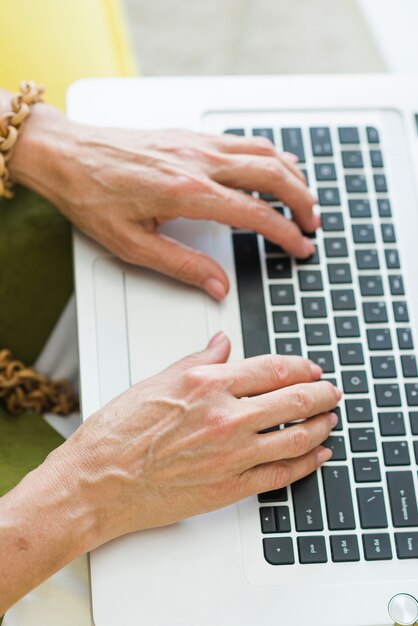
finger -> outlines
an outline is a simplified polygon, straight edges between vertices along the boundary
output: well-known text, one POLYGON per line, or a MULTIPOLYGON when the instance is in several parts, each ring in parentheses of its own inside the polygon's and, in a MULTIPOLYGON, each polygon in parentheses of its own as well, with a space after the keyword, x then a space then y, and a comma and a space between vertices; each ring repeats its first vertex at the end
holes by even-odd
POLYGON ((311 232, 318 226, 312 210, 316 200, 311 194, 305 183, 299 178, 287 167, 277 159, 268 157, 260 157, 256 159, 245 155, 228 157, 224 165, 220 165, 212 178, 220 184, 235 188, 254 190, 264 193, 268 192, 272 194, 290 208, 296 221, 304 231, 311 232))
POLYGON ((251 398, 244 398, 239 401, 243 410, 242 419, 246 421, 253 432, 258 432, 276 425, 296 420, 309 418, 333 410, 341 398, 341 391, 328 381, 320 381, 309 383, 303 383, 284 388, 251 398))
POLYGON ((326 413, 312 418, 305 421, 283 429, 265 434, 257 435, 255 445, 255 453, 258 459, 258 463, 264 463, 276 461, 282 459, 287 459, 299 457, 308 453, 326 440, 337 423, 338 419, 336 413, 326 413))
POLYGON ((118 255, 126 261, 152 269, 181 281, 201 288, 217 301, 224 298, 229 288, 229 281, 223 269, 210 257, 198 251, 194 250, 159 233, 146 233, 136 225, 130 229, 128 236, 123 241, 118 255))
POLYGON ((285 461, 279 461, 263 464, 251 469, 247 470, 241 475, 242 493, 242 497, 281 488, 299 480, 315 471, 323 463, 327 461, 332 457, 332 451, 321 446, 303 456, 285 461))
POLYGON ((320 367, 307 359, 296 356, 264 355, 246 359, 242 361, 230 363, 225 367, 213 368, 212 373, 219 381, 223 381, 231 393, 238 398, 266 393, 280 388, 298 383, 311 382, 320 378, 322 371, 320 367))
POLYGON ((224 333, 221 331, 212 337, 205 349, 201 351, 188 355, 180 360, 169 366, 165 371, 178 374, 194 367, 198 366, 225 363, 227 361, 230 351, 230 344, 229 340, 224 333))

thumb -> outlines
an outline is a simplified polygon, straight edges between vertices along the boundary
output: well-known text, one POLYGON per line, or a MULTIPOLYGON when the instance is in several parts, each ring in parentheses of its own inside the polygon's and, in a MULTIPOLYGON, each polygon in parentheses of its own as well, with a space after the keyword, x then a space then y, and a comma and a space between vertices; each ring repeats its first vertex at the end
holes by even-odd
POLYGON ((224 333, 221 331, 214 335, 204 350, 189 355, 176 362, 167 369, 171 372, 180 373, 188 369, 202 365, 225 363, 229 356, 231 346, 229 340, 224 333))

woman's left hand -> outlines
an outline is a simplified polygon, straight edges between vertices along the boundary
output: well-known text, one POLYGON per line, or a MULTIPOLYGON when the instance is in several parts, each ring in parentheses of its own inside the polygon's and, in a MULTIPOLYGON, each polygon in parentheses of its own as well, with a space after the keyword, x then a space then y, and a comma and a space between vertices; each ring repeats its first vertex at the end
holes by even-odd
POLYGON ((147 131, 98 128, 74 124, 52 108, 45 105, 36 105, 26 123, 10 163, 10 170, 15 180, 39 192, 52 202, 80 229, 125 261, 156 270, 203 289, 216 299, 222 299, 228 291, 228 280, 223 270, 214 260, 159 233, 156 228, 164 222, 179 217, 209 220, 256 231, 283 248, 290 254, 303 259, 313 253, 313 243, 302 233, 316 230, 320 220, 312 211, 315 201, 296 165, 296 157, 287 153, 279 154, 268 140, 259 137, 243 138, 230 135, 213 136, 181 130, 147 131), (264 201, 244 193, 240 189, 271 193, 290 208, 294 219, 287 220, 264 201))

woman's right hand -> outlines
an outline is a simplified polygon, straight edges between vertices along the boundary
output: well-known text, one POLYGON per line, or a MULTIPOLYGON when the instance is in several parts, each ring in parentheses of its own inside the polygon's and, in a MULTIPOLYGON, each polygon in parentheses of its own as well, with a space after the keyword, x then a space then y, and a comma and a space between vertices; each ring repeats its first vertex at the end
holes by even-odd
POLYGON ((320 445, 328 436, 338 418, 332 413, 342 394, 330 382, 320 381, 321 368, 302 357, 264 356, 225 365, 230 347, 228 339, 221 333, 214 337, 205 350, 181 360, 161 373, 134 386, 90 417, 63 447, 76 462, 77 478, 84 486, 85 496, 98 522, 90 548, 123 534, 142 529, 161 526, 226 505, 250 495, 284 486, 309 474, 332 455, 320 445), (302 418, 306 420, 289 428, 263 434, 259 431, 302 418))

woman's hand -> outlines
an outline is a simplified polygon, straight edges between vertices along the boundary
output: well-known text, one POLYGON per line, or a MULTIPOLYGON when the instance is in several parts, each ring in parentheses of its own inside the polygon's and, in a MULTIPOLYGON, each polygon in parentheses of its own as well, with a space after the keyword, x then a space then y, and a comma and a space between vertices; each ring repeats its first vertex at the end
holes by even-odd
POLYGON ((301 233, 314 231, 320 223, 312 210, 315 201, 295 163, 296 157, 287 153, 279 154, 268 140, 259 137, 249 138, 204 135, 180 130, 148 131, 94 128, 71 123, 51 107, 36 105, 26 123, 10 163, 11 174, 16 181, 32 188, 54 203, 76 226, 125 261, 154 269, 206 290, 213 298, 222 299, 228 290, 228 280, 222 268, 208 256, 188 248, 158 233, 157 227, 164 222, 179 217, 217 221, 228 225, 255 230, 297 257, 307 257, 314 251, 312 242, 301 233), (238 190, 271 192, 292 210, 294 221, 286 220, 266 202, 238 190))

